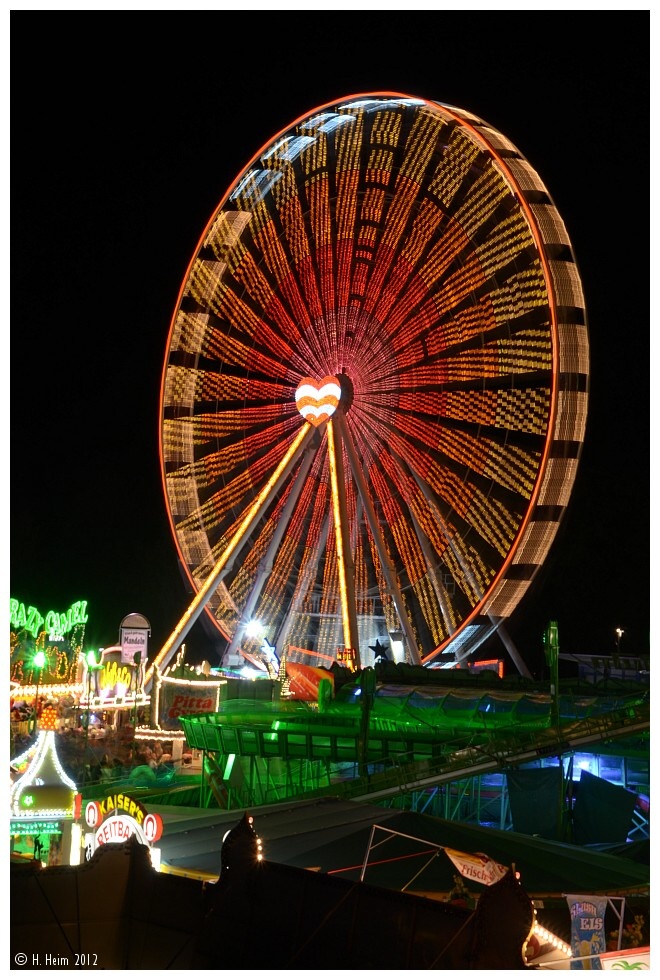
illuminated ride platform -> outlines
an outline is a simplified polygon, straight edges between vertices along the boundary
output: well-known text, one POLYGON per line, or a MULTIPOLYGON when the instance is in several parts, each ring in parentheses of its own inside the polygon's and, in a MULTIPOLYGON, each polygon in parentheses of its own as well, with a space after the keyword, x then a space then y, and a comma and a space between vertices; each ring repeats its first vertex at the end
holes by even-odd
POLYGON ((219 712, 180 718, 189 746, 203 753, 202 804, 229 808, 326 795, 365 801, 381 801, 449 784, 466 783, 478 777, 561 757, 570 777, 575 752, 590 751, 618 755, 618 743, 647 739, 650 722, 649 691, 610 697, 561 696, 556 706, 549 695, 525 692, 470 690, 430 687, 409 688, 383 684, 367 705, 356 688, 343 703, 335 701, 322 710, 307 702, 228 701, 219 712))

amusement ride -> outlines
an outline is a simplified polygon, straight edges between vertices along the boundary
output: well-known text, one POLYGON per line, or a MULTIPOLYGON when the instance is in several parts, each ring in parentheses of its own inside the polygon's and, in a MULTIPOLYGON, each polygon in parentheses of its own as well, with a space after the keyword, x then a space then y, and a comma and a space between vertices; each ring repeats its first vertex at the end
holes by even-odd
POLYGON ((286 659, 320 665, 343 660, 356 669, 374 662, 369 650, 388 650, 395 660, 429 667, 465 665, 486 638, 498 631, 520 675, 531 675, 504 628, 548 554, 571 495, 585 433, 589 375, 587 324, 581 283, 566 227, 539 175, 510 141, 485 121, 462 109, 394 92, 351 96, 308 112, 275 136, 247 164, 211 216, 188 267, 172 319, 162 379, 160 438, 163 486, 176 548, 196 597, 147 671, 165 667, 202 611, 227 641, 227 662, 234 654, 262 669, 286 659))

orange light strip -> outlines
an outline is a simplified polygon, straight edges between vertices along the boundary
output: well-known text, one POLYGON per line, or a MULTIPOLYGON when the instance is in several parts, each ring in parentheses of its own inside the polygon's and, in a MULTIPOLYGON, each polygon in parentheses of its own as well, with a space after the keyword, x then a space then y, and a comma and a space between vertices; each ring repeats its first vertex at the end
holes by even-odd
POLYGON ((161 669, 166 666, 172 656, 196 621, 219 582, 227 564, 239 545, 250 532, 270 499, 295 462, 305 442, 315 430, 309 423, 305 423, 240 524, 208 577, 204 586, 195 597, 159 653, 146 671, 144 686, 150 685, 155 667, 161 669))

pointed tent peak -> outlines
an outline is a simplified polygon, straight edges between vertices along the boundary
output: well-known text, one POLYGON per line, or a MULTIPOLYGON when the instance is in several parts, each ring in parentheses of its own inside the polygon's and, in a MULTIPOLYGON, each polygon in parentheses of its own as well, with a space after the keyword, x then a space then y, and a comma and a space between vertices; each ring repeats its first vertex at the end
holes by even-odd
POLYGON ((36 742, 30 754, 26 769, 13 783, 11 795, 11 810, 14 815, 33 816, 40 811, 56 812, 64 816, 72 816, 77 788, 74 782, 68 777, 61 764, 57 754, 53 730, 40 731, 36 742))

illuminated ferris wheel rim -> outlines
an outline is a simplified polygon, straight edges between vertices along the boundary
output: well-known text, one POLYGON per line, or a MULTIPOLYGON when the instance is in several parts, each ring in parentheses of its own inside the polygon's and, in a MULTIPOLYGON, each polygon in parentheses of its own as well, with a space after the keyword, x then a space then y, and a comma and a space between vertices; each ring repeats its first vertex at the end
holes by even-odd
MULTIPOLYGON (((186 273, 167 342, 170 352, 180 312, 201 257, 220 221, 224 220, 229 202, 239 203, 240 192, 257 178, 277 182, 286 169, 254 168, 257 163, 272 165, 273 158, 297 140, 314 139, 303 134, 303 129, 328 116, 328 126, 345 127, 345 119, 360 119, 360 113, 390 111, 394 105, 402 114, 408 109, 450 119, 490 161, 501 177, 500 194, 505 184, 533 240, 533 250, 541 266, 548 319, 550 396, 541 460, 535 471, 529 502, 504 561, 468 615, 462 617, 459 633, 488 610, 499 622, 512 612, 512 593, 521 589, 508 587, 509 596, 495 612, 497 595, 507 584, 512 566, 521 566, 520 555, 530 548, 531 532, 540 527, 535 512, 564 509, 572 483, 584 433, 588 371, 588 351, 584 305, 569 239, 545 188, 533 170, 510 142, 477 116, 440 104, 392 92, 351 96, 338 102, 329 102, 300 117, 261 148, 235 180, 208 223, 186 273), (573 459, 572 472, 558 476, 555 461, 560 441, 564 458, 573 459), (573 324, 566 322, 565 310, 580 310, 573 324), (562 482, 561 491, 551 494, 548 488, 562 482), (579 379, 572 392, 571 385, 575 378, 579 379), (549 242, 549 232, 558 239, 549 242), (546 502, 549 493, 555 502, 546 502), (573 273, 565 275, 567 266, 573 273), (545 225, 541 228, 539 213, 545 225)), ((282 390, 280 405, 287 399, 291 411, 283 410, 289 445, 295 431, 296 391, 303 383, 320 385, 323 378, 340 377, 339 363, 316 360, 311 371, 311 360, 298 357, 295 366, 282 362, 282 377, 278 381, 282 390)), ((163 483, 174 540, 192 587, 199 590, 200 582, 181 543, 166 472, 166 462, 163 457, 163 483)), ((447 636, 420 660, 427 663, 454 644, 456 633, 447 636)), ((339 304, 334 311, 325 308, 325 321, 342 322, 343 310, 339 304)), ((545 558, 556 527, 541 546, 535 545, 536 557, 545 558)), ((167 359, 163 374, 161 405, 166 405, 166 387, 171 364, 167 359)), ((231 212, 237 220, 251 222, 255 212, 238 210, 231 212)), ((163 444, 164 411, 161 415, 161 456, 163 444)), ((294 360, 298 352, 291 343, 288 350, 294 360)), ((196 351, 195 366, 200 364, 200 351, 196 351)), ((359 413, 360 388, 357 384, 357 407, 359 413)), ((372 402, 369 407, 373 415, 378 408, 372 402)), ((189 405, 192 417, 195 407, 193 400, 189 405)), ((557 523, 555 513, 549 523, 557 523)), ((317 259, 324 254, 317 248, 317 259)), ((404 589, 414 588, 412 581, 404 589)), ((451 392, 451 383, 444 387, 451 392)))

